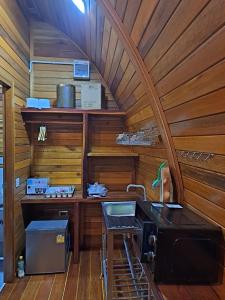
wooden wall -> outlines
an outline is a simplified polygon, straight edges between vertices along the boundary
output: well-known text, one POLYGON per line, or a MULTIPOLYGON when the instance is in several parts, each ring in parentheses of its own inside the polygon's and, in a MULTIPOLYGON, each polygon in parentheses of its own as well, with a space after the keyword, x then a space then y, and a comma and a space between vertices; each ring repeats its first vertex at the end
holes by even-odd
POLYGON ((15 161, 11 162, 14 164, 14 176, 20 178, 20 187, 11 186, 14 191, 14 225, 13 229, 14 233, 14 244, 10 246, 14 249, 15 258, 19 255, 24 245, 24 228, 20 202, 19 200, 24 196, 25 190, 25 183, 26 179, 29 175, 30 167, 30 146, 26 131, 24 127, 20 112, 20 107, 24 106, 25 98, 29 96, 29 74, 28 70, 29 62, 29 27, 27 22, 23 16, 15 1, 6 1, 2 0, 0 7, 0 20, 1 30, 0 43, 1 47, 0 52, 0 80, 9 86, 13 87, 13 98, 14 114, 10 116, 13 126, 14 135, 15 139, 14 144, 14 153, 15 161))
MULTIPOLYGON (((116 99, 120 109, 127 111, 126 122, 126 126, 128 131, 134 132, 142 129, 151 127, 153 125, 157 127, 158 125, 155 119, 153 111, 142 81, 134 65, 125 49, 123 44, 117 33, 98 5, 96 10, 91 11, 92 17, 90 21, 91 27, 94 31, 92 24, 96 18, 96 24, 101 24, 104 29, 102 32, 97 30, 97 38, 95 44, 97 49, 95 59, 97 65, 104 77, 116 99)), ((150 199, 159 200, 159 189, 151 190, 151 184, 156 175, 160 162, 167 159, 166 149, 162 142, 155 147, 133 147, 133 150, 139 154, 139 159, 136 164, 136 169, 137 183, 144 184, 147 189, 147 194, 150 199)), ((137 45, 144 30, 143 24, 147 25, 147 21, 151 15, 151 11, 154 5, 149 7, 149 1, 133 1, 111 1, 111 2, 124 25, 127 31, 132 37, 137 45), (140 11, 140 17, 136 14, 140 11)), ((91 30, 91 34, 95 34, 91 30)))
MULTIPOLYGON (((70 126, 64 127, 47 126, 48 134, 48 138, 46 142, 42 143, 37 142, 37 127, 35 135, 32 138, 34 143, 31 176, 45 176, 50 177, 51 184, 60 185, 64 185, 71 184, 76 185, 77 189, 81 190, 82 146, 82 125, 73 127, 70 126)), ((44 23, 36 22, 31 23, 31 38, 32 42, 31 46, 32 52, 32 56, 34 60, 45 60, 54 61, 71 62, 75 59, 85 59, 86 55, 66 36, 61 32, 57 30, 53 27, 44 23)), ((80 100, 80 87, 81 81, 74 81, 73 76, 73 69, 72 65, 61 64, 63 65, 36 63, 33 65, 31 77, 31 96, 36 97, 50 98, 52 105, 56 106, 56 85, 60 83, 69 83, 75 85, 76 89, 76 102, 75 104, 78 109, 81 105, 80 100)), ((93 64, 91 66, 91 82, 101 82, 105 87, 105 101, 107 109, 117 109, 117 105, 112 95, 93 64)))
MULTIPOLYGON (((225 64, 224 60, 225 30, 225 0, 191 0, 187 1, 173 0, 169 1, 159 0, 126 0, 122 1, 110 0, 114 13, 122 21, 121 29, 126 39, 122 38, 103 11, 101 4, 103 0, 96 2, 91 0, 90 17, 80 32, 72 30, 74 23, 74 12, 70 12, 68 8, 62 12, 61 7, 52 5, 52 0, 42 6, 42 1, 36 1, 36 13, 46 21, 61 29, 74 41, 78 43, 95 64, 115 98, 119 107, 127 112, 126 124, 129 131, 148 127, 151 123, 161 128, 161 123, 155 115, 153 105, 154 92, 159 99, 158 108, 163 110, 163 116, 169 129, 167 137, 172 140, 171 148, 174 147, 182 176, 184 188, 184 202, 199 213, 225 228, 224 217, 224 200, 225 172, 224 168, 225 154, 225 136, 224 127, 225 105, 225 64), (144 69, 149 75, 149 82, 153 83, 152 97, 148 92, 130 52, 125 50, 125 43, 127 39, 138 51, 137 55, 144 63, 144 69), (205 163, 191 159, 184 159, 179 155, 182 150, 213 153, 214 157, 205 163), (49 7, 55 10, 48 14, 49 7), (57 17, 60 13, 60 22, 57 17)), ((158 200, 158 191, 151 191, 151 182, 155 175, 160 162, 169 159, 167 154, 169 150, 164 141, 155 147, 134 147, 133 151, 139 152, 140 159, 137 165, 137 182, 146 184, 149 198, 158 200)), ((34 28, 34 41, 32 48, 37 55, 50 59, 50 55, 55 54, 55 48, 59 49, 58 59, 68 59, 80 51, 77 47, 73 48, 68 40, 50 27, 45 27, 46 31, 43 37, 39 34, 43 31, 43 24, 34 28), (49 45, 51 41, 54 49, 49 53, 49 45), (59 36, 62 42, 58 44, 59 36)), ((37 65, 34 69, 32 80, 32 93, 46 95, 55 100, 54 86, 56 82, 54 78, 55 69, 50 69, 37 65), (45 84, 45 73, 49 75, 49 83, 45 84)), ((7 71, 4 76, 17 76, 16 85, 18 106, 20 105, 26 88, 26 67, 22 67, 23 80, 14 69, 7 68, 5 60, 0 67, 7 71)), ((26 45, 19 38, 18 31, 19 25, 16 30, 11 23, 12 36, 17 38, 20 51, 11 43, 11 48, 20 56, 22 61, 15 68, 21 68, 27 52, 26 45)), ((57 72, 57 78, 66 72, 66 78, 72 79, 70 70, 63 69, 57 72)), ((5 33, 3 43, 5 50, 10 40, 9 36, 5 33)), ((27 142, 26 137, 21 133, 20 141, 27 142)), ((117 107, 113 101, 109 101, 111 107, 117 107)), ((16 60, 15 54, 10 58, 16 60)), ((13 19, 12 13, 7 16, 13 19)), ((10 24, 7 18, 6 27, 10 24)), ((29 157, 23 160, 29 162, 29 157)))
MULTIPOLYGON (((32 22, 31 27, 32 55, 34 60, 40 60, 73 62, 74 59, 87 59, 87 57, 81 49, 64 34, 48 24, 37 22, 32 22)), ((33 65, 33 71, 31 75, 32 80, 31 85, 31 95, 34 97, 50 98, 54 107, 56 104, 56 85, 62 83, 73 84, 76 88, 76 102, 75 104, 78 109, 81 105, 80 100, 80 92, 82 81, 74 81, 73 76, 73 66, 71 65, 43 64, 39 63, 33 65)), ((90 74, 90 82, 101 82, 105 89, 105 103, 106 109, 111 109, 113 110, 118 108, 114 98, 108 88, 95 66, 91 63, 90 74)))
MULTIPOLYGON (((224 61, 225 17, 224 10, 225 4, 224 0, 181 1, 177 0, 169 1, 152 1, 150 6, 148 1, 112 1, 111 3, 117 15, 123 24, 123 31, 137 48, 153 83, 168 123, 170 132, 180 165, 185 191, 184 201, 199 212, 224 227, 224 188, 225 184, 224 169, 224 133, 224 113, 225 107, 224 86, 225 72, 224 61), (182 159, 179 154, 183 150, 215 153, 214 158, 207 162, 198 162, 194 160, 182 159)), ((131 58, 118 34, 104 14, 100 5, 90 13, 96 15, 97 25, 102 22, 104 30, 98 37, 96 43, 100 49, 100 58, 96 57, 96 62, 116 98, 120 108, 125 109, 127 113, 127 126, 130 131, 145 127, 150 123, 156 123, 149 99, 146 94, 146 90, 131 58)), ((161 160, 167 158, 164 145, 160 144, 157 148, 139 147, 133 149, 140 153, 140 161, 137 167, 139 182, 143 181, 149 186, 157 168, 161 160)), ((148 194, 151 198, 156 199, 158 195, 149 189, 148 194)))
POLYGON ((132 152, 131 147, 126 147, 116 144, 116 138, 118 134, 124 131, 124 122, 123 118, 113 117, 106 117, 92 116, 89 121, 89 126, 90 130, 89 135, 89 150, 91 153, 108 154, 112 154, 107 157, 89 157, 89 164, 88 168, 89 176, 89 181, 93 183, 95 182, 104 183, 110 191, 125 191, 127 185, 135 181, 134 158, 130 157, 126 157, 126 155, 124 154, 132 152), (121 156, 117 157, 112 155, 123 153, 125 156, 123 157, 121 156))
MULTIPOLYGON (((144 51, 144 47, 139 47, 143 58, 152 77, 163 107, 170 129, 182 173, 185 192, 184 197, 184 202, 220 225, 225 229, 224 216, 225 204, 224 200, 225 184, 225 129, 224 125, 225 115, 225 95, 224 90, 225 68, 225 25, 225 1, 197 1, 191 9, 187 8, 186 0, 181 2, 174 6, 174 10, 161 32, 148 51, 144 51), (182 150, 212 153, 216 155, 211 160, 203 162, 192 159, 184 159, 179 155, 182 150), (180 27, 175 24, 182 24, 180 27)), ((147 42, 145 47, 150 47, 147 42)))

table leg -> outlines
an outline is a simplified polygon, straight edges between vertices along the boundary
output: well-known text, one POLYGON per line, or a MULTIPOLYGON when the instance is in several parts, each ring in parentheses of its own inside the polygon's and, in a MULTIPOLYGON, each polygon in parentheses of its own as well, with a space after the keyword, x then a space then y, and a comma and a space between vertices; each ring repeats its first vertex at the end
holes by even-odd
POLYGON ((108 233, 107 238, 107 300, 111 300, 112 298, 112 292, 113 286, 112 288, 113 282, 113 254, 114 248, 113 235, 112 233, 108 233))
POLYGON ((74 235, 73 253, 73 263, 76 264, 79 262, 79 230, 80 232, 79 225, 79 203, 75 203, 74 206, 74 220, 73 224, 74 228, 73 227, 74 235))

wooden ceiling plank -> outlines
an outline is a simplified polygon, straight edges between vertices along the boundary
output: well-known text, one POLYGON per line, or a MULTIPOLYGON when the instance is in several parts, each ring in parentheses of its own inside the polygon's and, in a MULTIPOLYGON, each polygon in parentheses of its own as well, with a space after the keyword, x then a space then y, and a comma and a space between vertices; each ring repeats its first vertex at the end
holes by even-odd
POLYGON ((96 52, 96 41, 97 31, 96 33, 97 27, 96 29, 97 23, 97 19, 96 21, 97 15, 97 10, 96 1, 94 0, 90 0, 90 16, 89 14, 90 22, 90 33, 91 44, 90 42, 91 47, 90 56, 93 62, 94 60, 95 62, 96 52))
POLYGON ((109 44, 107 56, 105 69, 104 74, 104 78, 106 81, 107 83, 109 76, 112 64, 112 61, 114 57, 116 47, 118 40, 117 34, 116 33, 114 29, 112 27, 111 32, 109 44))
POLYGON ((179 4, 180 0, 175 0, 165 1, 161 0, 158 4, 146 29, 138 47, 140 55, 144 58, 156 40, 168 21, 175 10, 179 4))
POLYGON ((219 30, 204 43, 192 53, 170 72, 161 80, 156 84, 159 96, 165 95, 176 88, 204 71, 217 63, 221 60, 225 58, 225 26, 219 30))
POLYGON ((141 5, 138 13, 131 33, 131 37, 135 45, 138 46, 139 43, 146 27, 152 15, 155 8, 158 3, 158 0, 153 0, 151 1, 147 0, 143 0, 141 3, 141 5))
POLYGON ((131 33, 136 17, 140 7, 141 1, 142 0, 129 0, 127 4, 127 7, 125 13, 124 19, 123 21, 124 25, 127 29, 129 33, 131 33))
POLYGON ((168 153, 168 159, 170 168, 176 184, 177 200, 181 201, 183 197, 183 187, 181 175, 179 167, 172 138, 171 137, 169 128, 161 105, 160 100, 154 87, 151 79, 149 75, 142 59, 138 51, 125 28, 120 19, 111 5, 108 1, 104 0, 97 0, 99 4, 103 9, 107 17, 110 21, 115 30, 117 31, 118 35, 123 42, 124 47, 132 61, 136 70, 137 70, 144 85, 156 118, 162 137, 164 143, 167 149, 168 153))
POLYGON ((180 4, 175 11, 159 36, 155 43, 145 57, 144 61, 147 67, 149 72, 159 60, 167 51, 191 23, 194 19, 201 11, 205 7, 209 0, 183 0, 180 4))
POLYGON ((190 54, 202 44, 213 34, 224 25, 224 21, 225 1, 220 1, 220 9, 218 9, 218 1, 210 1, 209 3, 193 21, 191 24, 167 52, 152 69, 151 72, 154 82, 157 83, 163 78, 190 54))
POLYGON ((96 56, 95 63, 96 61, 96 65, 100 70, 101 60, 102 47, 103 37, 104 19, 101 8, 98 5, 97 7, 97 25, 96 42, 96 56))
POLYGON ((123 54, 119 65, 117 69, 116 74, 114 78, 113 82, 111 86, 111 91, 112 91, 114 95, 120 82, 123 76, 123 75, 127 68, 130 60, 129 59, 128 55, 127 55, 126 51, 123 51, 123 54))
POLYGON ((126 88, 130 81, 134 75, 135 73, 135 69, 133 65, 130 61, 128 66, 126 70, 123 75, 123 76, 117 88, 115 95, 116 99, 121 99, 123 101, 121 98, 122 93, 126 88))
POLYGON ((100 70, 101 74, 104 74, 103 69, 104 71, 106 59, 107 58, 107 54, 109 43, 110 36, 111 32, 111 26, 107 18, 105 18, 104 23, 104 28, 102 44, 101 59, 100 70))
POLYGON ((124 49, 120 40, 118 39, 116 48, 115 50, 113 59, 111 69, 109 74, 108 83, 110 88, 116 75, 117 69, 118 71, 119 64, 120 64, 124 49))
POLYGON ((117 0, 116 3, 116 7, 115 9, 117 13, 121 20, 122 21, 123 21, 127 5, 128 0, 117 0))

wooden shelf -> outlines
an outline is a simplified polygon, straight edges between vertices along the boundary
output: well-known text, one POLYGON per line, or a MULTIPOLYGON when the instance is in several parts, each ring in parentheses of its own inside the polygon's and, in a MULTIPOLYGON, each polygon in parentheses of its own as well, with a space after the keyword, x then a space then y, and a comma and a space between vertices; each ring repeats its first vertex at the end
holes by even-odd
POLYGON ((98 153, 90 152, 86 155, 89 157, 137 157, 139 156, 138 153, 126 152, 128 153, 118 153, 114 152, 110 153, 98 153))
POLYGON ((127 114, 123 111, 107 110, 86 110, 71 108, 54 108, 44 109, 26 108, 22 108, 21 111, 22 114, 28 114, 32 115, 37 114, 71 114, 80 114, 99 115, 117 116, 120 117, 124 116, 127 114))
POLYGON ((83 198, 81 194, 82 193, 76 193, 73 197, 69 198, 46 198, 42 195, 27 195, 23 198, 21 199, 21 203, 24 204, 63 204, 68 203, 66 204, 75 203, 99 203, 109 201, 117 201, 138 200, 140 199, 140 195, 135 192, 123 192, 119 191, 117 192, 109 192, 106 197, 97 197, 99 198, 91 197, 83 198))
POLYGON ((73 197, 69 198, 61 198, 63 197, 57 198, 46 198, 45 196, 41 195, 27 195, 21 199, 21 203, 24 204, 41 204, 43 203, 48 204, 53 203, 57 204, 68 203, 75 203, 80 201, 83 200, 82 195, 80 192, 76 192, 73 197))
POLYGON ((81 125, 84 123, 82 122, 71 121, 57 120, 47 120, 43 121, 39 120, 26 120, 28 121, 24 121, 28 124, 34 124, 55 125, 65 124, 66 125, 81 125))

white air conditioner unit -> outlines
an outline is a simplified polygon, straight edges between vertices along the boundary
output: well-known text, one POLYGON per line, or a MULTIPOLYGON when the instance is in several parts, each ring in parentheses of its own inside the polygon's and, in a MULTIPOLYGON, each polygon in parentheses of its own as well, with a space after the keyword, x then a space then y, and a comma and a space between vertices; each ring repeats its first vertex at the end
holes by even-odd
POLYGON ((90 62, 85 60, 75 60, 74 63, 74 79, 77 80, 90 80, 90 62))

